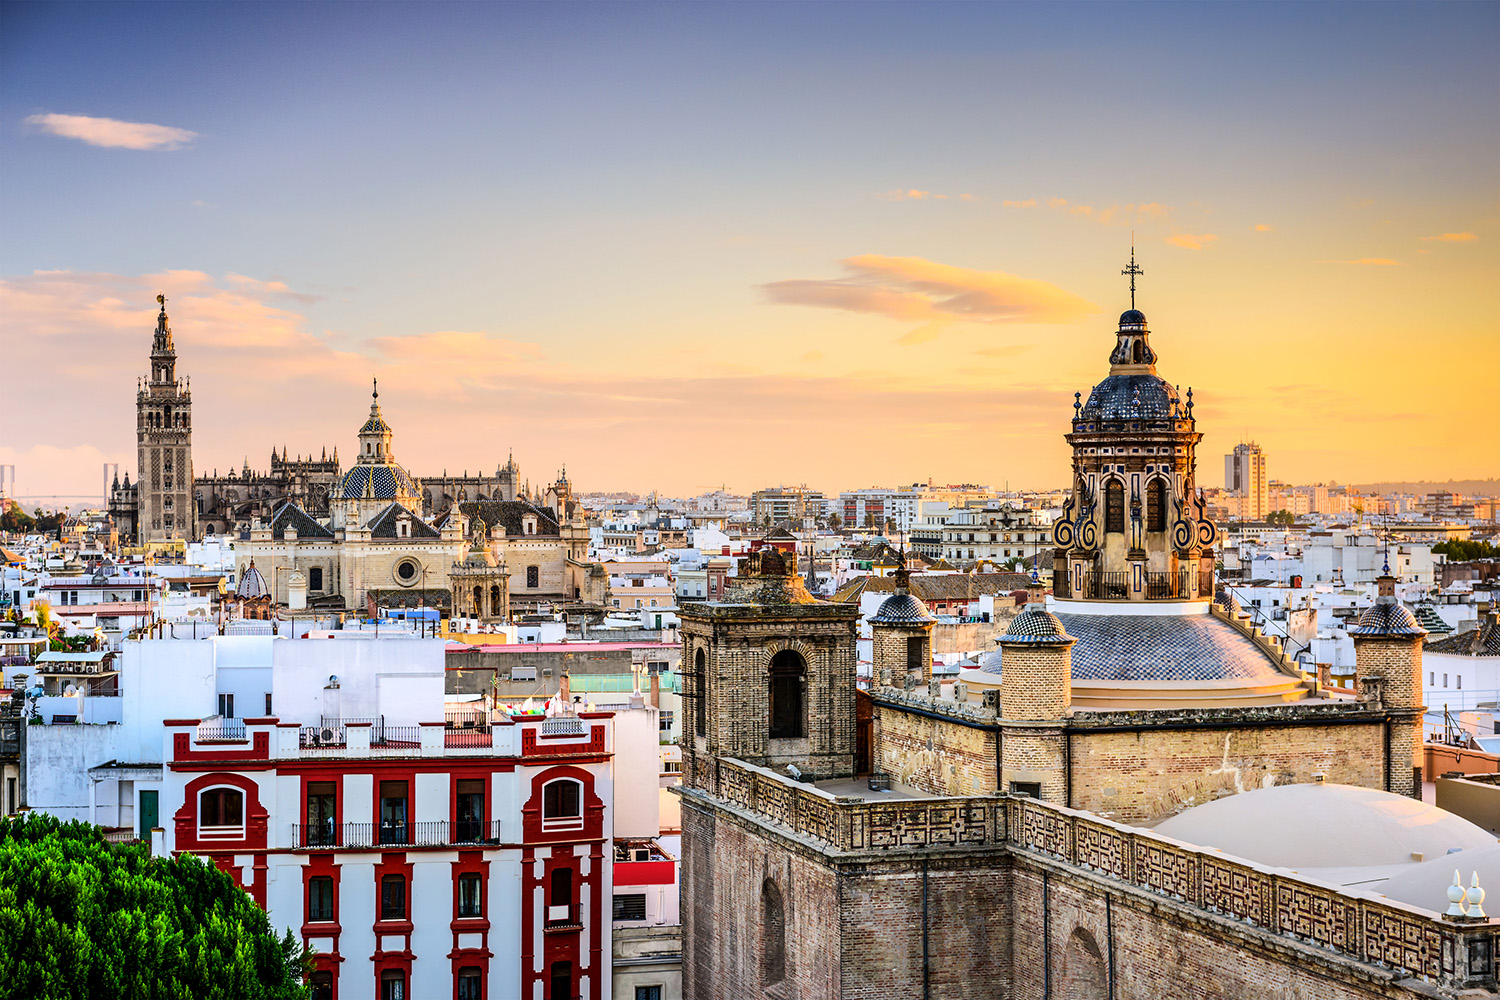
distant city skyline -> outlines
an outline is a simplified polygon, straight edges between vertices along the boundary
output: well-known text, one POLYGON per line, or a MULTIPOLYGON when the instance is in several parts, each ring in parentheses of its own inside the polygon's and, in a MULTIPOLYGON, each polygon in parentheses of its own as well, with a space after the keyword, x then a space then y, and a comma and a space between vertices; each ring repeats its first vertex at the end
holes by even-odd
POLYGON ((1143 274, 1137 292, 1165 378, 1195 390, 1204 456, 1223 455, 1245 436, 1261 442, 1282 482, 1483 479, 1498 472, 1479 440, 1500 354, 1499 7, 1492 5, 1187 6, 921 5, 739 7, 7 5, 0 45, 0 143, 9 182, 0 189, 0 324, 11 374, 0 454, 23 494, 93 495, 104 461, 134 470, 134 376, 145 374, 158 292, 166 294, 182 372, 193 380, 195 469, 265 467, 269 448, 350 456, 376 374, 398 459, 418 476, 499 466, 511 451, 534 486, 564 463, 579 490, 683 494, 801 482, 829 491, 928 480, 1064 488, 1073 397, 1104 377, 1117 314, 1130 305, 1124 268, 1133 236, 1143 274))

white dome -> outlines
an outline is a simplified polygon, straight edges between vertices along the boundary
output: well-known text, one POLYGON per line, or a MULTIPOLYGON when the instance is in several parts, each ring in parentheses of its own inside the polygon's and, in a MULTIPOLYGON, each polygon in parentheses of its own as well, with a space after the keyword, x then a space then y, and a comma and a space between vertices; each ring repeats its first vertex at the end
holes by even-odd
POLYGON ((1369 889, 1398 901, 1433 910, 1444 910, 1448 904, 1445 891, 1452 883, 1454 870, 1458 870, 1463 885, 1467 887, 1473 875, 1477 873, 1481 885, 1489 894, 1489 900, 1493 900, 1500 885, 1500 843, 1484 847, 1473 848, 1413 865, 1369 889))
POLYGON ((1450 850, 1495 845, 1496 838, 1480 827, 1456 815, 1408 797, 1362 787, 1333 784, 1287 784, 1233 795, 1197 806, 1156 825, 1155 832, 1198 846, 1217 848, 1227 853, 1265 865, 1298 869, 1389 865, 1412 862, 1412 853, 1420 853, 1427 859, 1443 857, 1450 850))

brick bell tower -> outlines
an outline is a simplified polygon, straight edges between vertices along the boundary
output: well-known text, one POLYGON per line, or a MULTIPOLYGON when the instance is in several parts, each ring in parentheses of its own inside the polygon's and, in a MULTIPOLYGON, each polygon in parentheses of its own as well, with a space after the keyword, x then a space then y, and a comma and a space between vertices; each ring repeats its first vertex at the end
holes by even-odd
POLYGON ((1073 490, 1055 526, 1054 596, 1066 599, 1140 601, 1151 599, 1201 600, 1211 596, 1217 528, 1207 515, 1205 501, 1195 484, 1195 450, 1203 435, 1197 431, 1191 387, 1183 398, 1176 387, 1158 375, 1145 314, 1135 308, 1135 277, 1143 272, 1136 265, 1132 247, 1131 264, 1123 273, 1131 276, 1131 308, 1120 316, 1108 376, 1091 390, 1086 402, 1075 392, 1075 415, 1066 438, 1073 451, 1073 490))
POLYGON ((1387 761, 1385 790, 1418 798, 1422 795, 1423 736, 1422 723, 1425 710, 1422 700, 1423 637, 1428 633, 1395 595, 1396 578, 1391 574, 1387 559, 1377 583, 1377 599, 1349 631, 1355 645, 1357 686, 1362 700, 1376 708, 1384 708, 1391 714, 1390 745, 1387 761))
POLYGON ((685 783, 714 791, 713 758, 727 757, 770 768, 824 778, 852 775, 854 767, 856 648, 859 606, 824 602, 810 596, 798 574, 796 552, 766 546, 750 553, 721 601, 689 603, 680 610, 686 718, 682 738, 685 783))
POLYGON ((892 686, 909 690, 929 688, 932 678, 932 631, 936 621, 921 600, 911 595, 909 589, 910 575, 903 556, 902 562, 893 575, 895 583, 894 593, 884 601, 869 621, 872 637, 872 667, 875 684, 880 687, 892 686))
POLYGON ((181 538, 191 541, 197 538, 197 516, 191 449, 191 398, 189 381, 175 376, 176 353, 165 309, 165 296, 156 296, 160 307, 150 358, 150 374, 145 380, 138 380, 137 411, 138 470, 136 534, 137 541, 181 538))

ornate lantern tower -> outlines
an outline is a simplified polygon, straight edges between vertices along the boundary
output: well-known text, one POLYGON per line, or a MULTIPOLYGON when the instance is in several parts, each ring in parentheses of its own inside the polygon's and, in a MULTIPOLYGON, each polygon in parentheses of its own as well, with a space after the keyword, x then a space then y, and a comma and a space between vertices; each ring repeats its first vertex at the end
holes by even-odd
POLYGON ((165 296, 156 296, 160 306, 150 359, 150 376, 138 385, 137 404, 138 476, 137 538, 141 541, 180 538, 190 541, 196 539, 197 516, 191 449, 191 397, 189 383, 175 376, 176 354, 165 308, 165 296))

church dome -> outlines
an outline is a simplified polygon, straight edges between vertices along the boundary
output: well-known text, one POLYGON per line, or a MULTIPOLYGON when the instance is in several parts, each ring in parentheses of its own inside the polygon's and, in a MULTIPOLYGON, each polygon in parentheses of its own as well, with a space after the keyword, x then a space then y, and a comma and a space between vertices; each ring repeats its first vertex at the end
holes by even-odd
POLYGON ((1496 844, 1494 836, 1470 821, 1416 799, 1374 789, 1339 784, 1303 783, 1253 790, 1214 800, 1187 810, 1158 824, 1154 832, 1199 846, 1211 847, 1260 864, 1298 869, 1373 866, 1409 863, 1417 852, 1429 858, 1444 858, 1448 852, 1496 844))
POLYGON ((897 593, 887 598, 880 606, 875 615, 868 620, 873 624, 924 624, 935 620, 921 600, 907 593, 897 593))
POLYGON ((1121 327, 1132 326, 1139 326, 1144 327, 1147 321, 1144 313, 1133 308, 1121 314, 1119 324, 1121 327))
POLYGON ((1348 630, 1351 636, 1417 636, 1426 634, 1426 630, 1419 624, 1410 610, 1397 600, 1380 598, 1369 608, 1364 611, 1353 628, 1348 630))
POLYGON ((348 500, 370 499, 393 500, 400 498, 420 496, 420 491, 416 483, 403 467, 395 463, 362 463, 352 467, 341 477, 334 498, 348 500))
POLYGON ((242 575, 236 590, 236 597, 241 599, 252 600, 269 596, 270 591, 263 576, 256 568, 252 560, 242 575))
MULTIPOLYGON (((1042 602, 1028 604, 1027 608, 1012 619, 1006 634, 996 641, 1004 643, 1027 643, 1052 644, 1072 642, 1073 638, 1065 629, 1058 617, 1046 610, 1042 602)), ((999 658, 997 653, 995 657, 997 668, 999 658)))
POLYGON ((1176 389, 1164 379, 1152 373, 1111 374, 1092 389, 1079 417, 1088 420, 1122 420, 1170 418, 1179 407, 1181 400, 1176 389))

